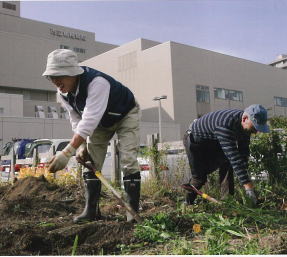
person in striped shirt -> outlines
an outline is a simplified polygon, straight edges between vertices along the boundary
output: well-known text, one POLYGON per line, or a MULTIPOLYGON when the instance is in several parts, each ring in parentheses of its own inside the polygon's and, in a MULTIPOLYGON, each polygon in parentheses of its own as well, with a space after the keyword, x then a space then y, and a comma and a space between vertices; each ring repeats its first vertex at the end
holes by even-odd
MULTIPOLYGON (((221 185, 227 184, 229 193, 234 194, 233 172, 236 174, 247 195, 255 205, 257 202, 257 198, 254 192, 253 185, 247 172, 248 164, 250 138, 251 134, 259 132, 268 133, 270 128, 267 124, 267 111, 262 105, 254 104, 244 110, 232 109, 224 110, 220 110, 208 113, 193 121, 184 136, 183 141, 188 158, 191 170, 191 178, 190 182, 199 190, 207 181, 207 175, 219 168, 220 180, 221 185)), ((188 192, 186 196, 186 203, 192 205, 197 195, 195 192, 188 192)))

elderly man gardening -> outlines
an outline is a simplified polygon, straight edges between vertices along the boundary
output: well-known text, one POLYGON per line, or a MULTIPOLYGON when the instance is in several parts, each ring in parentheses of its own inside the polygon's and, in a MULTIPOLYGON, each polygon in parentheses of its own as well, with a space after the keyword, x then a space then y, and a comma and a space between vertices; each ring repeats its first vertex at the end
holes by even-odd
MULTIPOLYGON (((58 96, 62 104, 67 110, 70 117, 70 121, 74 134, 70 142, 65 149, 53 157, 48 168, 50 172, 55 172, 64 168, 67 164, 72 155, 76 154, 76 149, 78 149, 77 155, 82 159, 87 160, 91 158, 97 170, 101 170, 106 155, 108 144, 112 137, 116 134, 119 140, 119 150, 121 158, 121 165, 124 176, 124 187, 130 204, 135 211, 138 211, 140 192, 140 183, 141 179, 137 157, 139 142, 139 116, 140 110, 133 94, 129 89, 114 79, 110 76, 99 71, 85 66, 79 66, 76 53, 70 50, 64 49, 58 49, 48 55, 46 69, 43 75, 51 81, 58 89, 58 96)), ((85 183, 85 193, 86 203, 85 208, 81 215, 74 219, 75 222, 89 221, 94 220, 100 217, 99 204, 99 200, 101 188, 101 183, 92 171, 84 169, 83 176, 85 183)), ((127 220, 133 219, 127 212, 127 220)))
MULTIPOLYGON (((249 151, 250 137, 252 133, 262 132, 264 133, 269 132, 269 128, 267 124, 267 111, 262 105, 254 104, 243 110, 230 109, 211 112, 206 114, 192 122, 189 128, 186 132, 183 140, 191 169, 191 181, 192 185, 199 189, 207 182, 207 175, 219 168, 220 178, 220 182, 228 185, 228 190, 230 194, 234 194, 233 175, 233 170, 244 188, 247 196, 256 204, 257 198, 254 192, 253 185, 247 172, 249 151)), ((186 203, 192 205, 197 195, 195 192, 188 192, 186 196, 186 203)))

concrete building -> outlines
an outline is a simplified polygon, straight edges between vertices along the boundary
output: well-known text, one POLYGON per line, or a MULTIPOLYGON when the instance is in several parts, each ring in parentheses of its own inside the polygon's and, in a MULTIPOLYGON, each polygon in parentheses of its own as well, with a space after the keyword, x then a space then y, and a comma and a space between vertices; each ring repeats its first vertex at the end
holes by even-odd
POLYGON ((192 120, 210 111, 226 108, 243 108, 254 103, 262 104, 269 109, 270 115, 287 115, 287 74, 285 70, 262 64, 174 42, 166 42, 162 43, 144 39, 139 39, 117 47, 117 46, 96 41, 94 33, 42 22, 26 19, 20 17, 20 2, 10 1, 2 1, 0 5, 0 141, 0 147, 13 137, 50 138, 66 138, 72 135, 71 129, 65 112, 56 101, 55 88, 45 79, 41 75, 45 67, 47 54, 57 48, 68 48, 77 52, 82 65, 86 65, 100 70, 114 77, 130 88, 135 94, 141 106, 142 111, 141 132, 141 143, 145 143, 147 134, 156 133, 159 129, 158 101, 153 101, 154 97, 166 95, 167 99, 161 100, 162 137, 164 141, 181 140, 183 134, 192 120))
POLYGON ((283 69, 287 69, 287 55, 282 54, 278 56, 277 56, 276 60, 270 63, 269 65, 275 67, 283 69))
MULTIPOLYGON (((13 138, 19 137, 38 138, 66 138, 72 136, 71 127, 65 110, 57 103, 55 87, 51 83, 41 76, 45 68, 48 53, 58 48, 62 48, 74 50, 78 55, 80 61, 93 57, 112 49, 117 46, 111 44, 95 41, 95 33, 75 29, 28 19, 20 17, 20 2, 16 1, 0 1, 0 103, 0 150, 9 141, 13 138)), ((158 122, 141 122, 141 143, 145 143, 146 139, 146 134, 158 133, 158 122)), ((163 123, 162 127, 170 137, 170 141, 174 136, 180 138, 179 128, 179 124, 171 124, 163 123)))
MULTIPOLYGON (((253 103, 261 104, 269 109, 269 115, 287 115, 287 74, 285 70, 275 68, 270 66, 198 48, 173 42, 167 42, 161 43, 143 39, 138 39, 129 43, 120 46, 83 62, 82 64, 95 68, 112 75, 133 90, 143 110, 142 121, 156 122, 158 118, 157 113, 157 103, 152 100, 155 96, 167 95, 167 99, 162 101, 162 122, 180 124, 180 138, 192 120, 210 111, 227 108, 244 108, 253 103)), ((163 139, 167 136, 163 130, 163 139)))
POLYGON ((73 50, 78 53, 79 59, 81 61, 109 50, 117 46, 111 44, 95 41, 95 33, 75 29, 52 24, 45 23, 20 17, 20 1, 0 1, 0 108, 0 123, 2 123, 0 130, 0 149, 8 141, 16 137, 24 137, 39 138, 44 137, 65 138, 72 133, 65 111, 56 101, 56 91, 54 86, 41 76, 45 68, 48 53, 58 48, 68 48, 73 50), (47 128, 51 128, 54 132, 49 132, 47 128), (47 120, 53 118, 53 120, 47 120))
MULTIPOLYGON (((59 117, 64 117, 63 112, 60 107, 56 102, 55 89, 50 82, 40 76, 44 70, 48 53, 58 48, 68 48, 77 52, 80 61, 82 61, 116 47, 117 46, 95 41, 95 33, 75 29, 36 21, 20 17, 20 2, 14 1, 4 1, 0 3, 0 47, 0 93, 18 94, 23 96, 23 106, 17 105, 23 112, 23 117, 32 117, 39 116, 39 112, 46 117, 53 116, 53 111, 55 107, 59 117)), ((0 114, 7 116, 17 116, 19 112, 8 112, 9 108, 5 106, 1 101, 0 114)))

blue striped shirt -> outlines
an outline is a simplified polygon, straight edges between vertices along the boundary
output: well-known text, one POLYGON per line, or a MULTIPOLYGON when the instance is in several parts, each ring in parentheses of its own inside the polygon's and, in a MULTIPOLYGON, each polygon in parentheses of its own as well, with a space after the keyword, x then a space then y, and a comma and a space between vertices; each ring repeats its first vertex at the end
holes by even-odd
POLYGON ((213 140, 218 140, 225 155, 229 160, 231 165, 241 184, 245 184, 251 181, 247 172, 250 140, 250 135, 244 131, 242 127, 241 122, 243 111, 234 109, 230 109, 228 110, 221 110, 213 112, 208 113, 196 120, 191 124, 191 130, 192 134, 196 137, 213 140))

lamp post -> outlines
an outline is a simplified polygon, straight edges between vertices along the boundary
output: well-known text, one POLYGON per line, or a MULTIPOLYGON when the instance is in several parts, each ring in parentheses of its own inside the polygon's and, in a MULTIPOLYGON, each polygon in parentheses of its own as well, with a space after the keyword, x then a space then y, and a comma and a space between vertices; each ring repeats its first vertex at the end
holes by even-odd
POLYGON ((159 121, 159 143, 162 143, 162 131, 161 116, 161 100, 166 99, 167 99, 167 96, 165 95, 163 95, 159 97, 154 97, 153 99, 154 101, 158 101, 159 105, 158 105, 159 121))

